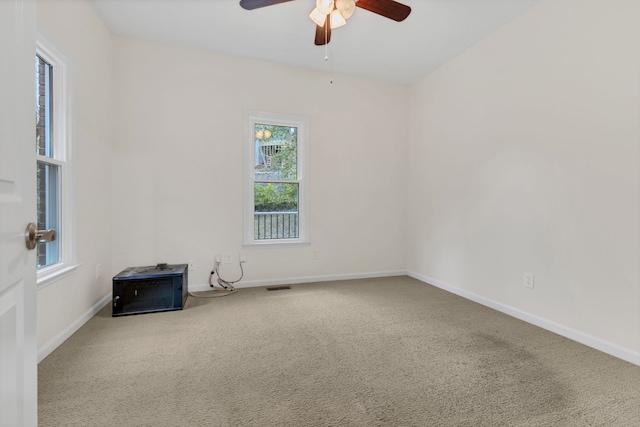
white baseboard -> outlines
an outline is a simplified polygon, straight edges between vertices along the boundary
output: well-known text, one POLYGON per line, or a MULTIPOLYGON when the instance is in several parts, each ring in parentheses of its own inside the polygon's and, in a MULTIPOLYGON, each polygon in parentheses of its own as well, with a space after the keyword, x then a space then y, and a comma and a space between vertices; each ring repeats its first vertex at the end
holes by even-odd
MULTIPOLYGON (((372 278, 399 276, 407 275, 407 272, 403 270, 397 270, 393 271, 384 271, 368 273, 354 273, 331 275, 298 277, 251 281, 240 282, 234 285, 237 288, 245 288, 265 286, 288 285, 292 284, 346 280, 372 278)), ((211 288, 208 284, 199 284, 193 285, 189 284, 189 292, 207 291, 211 288)))
POLYGON ((107 304, 112 300, 112 296, 110 292, 102 298, 88 310, 61 332, 38 350, 38 364, 43 360, 72 335, 89 320, 103 308, 107 304))
POLYGON ((488 307, 547 330, 595 349, 634 364, 640 366, 640 353, 631 350, 593 336, 584 333, 554 322, 480 296, 436 279, 418 274, 413 272, 407 272, 407 275, 416 279, 467 299, 488 307))

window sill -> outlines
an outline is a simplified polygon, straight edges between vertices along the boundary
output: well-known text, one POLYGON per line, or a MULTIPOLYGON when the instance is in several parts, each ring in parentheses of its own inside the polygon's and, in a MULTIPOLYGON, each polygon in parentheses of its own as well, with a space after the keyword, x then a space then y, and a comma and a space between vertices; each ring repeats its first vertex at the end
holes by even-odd
POLYGON ((64 278, 69 276, 75 272, 82 264, 57 264, 52 266, 44 268, 38 271, 37 276, 37 288, 40 289, 44 288, 64 278))
POLYGON ((306 240, 305 241, 295 240, 281 240, 277 242, 271 241, 257 241, 243 244, 243 249, 265 249, 284 248, 303 247, 307 247, 311 245, 311 242, 306 240))

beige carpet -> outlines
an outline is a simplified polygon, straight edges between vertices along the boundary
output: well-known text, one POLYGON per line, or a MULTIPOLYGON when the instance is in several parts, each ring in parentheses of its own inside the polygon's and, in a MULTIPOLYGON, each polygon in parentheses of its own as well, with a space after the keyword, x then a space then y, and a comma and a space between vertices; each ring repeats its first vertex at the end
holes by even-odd
POLYGON ((236 294, 224 298, 188 300, 186 310, 112 318, 109 305, 39 365, 39 426, 550 426, 640 426, 640 368, 407 277, 376 279, 293 285, 291 290, 267 291, 263 288, 240 289, 236 294))

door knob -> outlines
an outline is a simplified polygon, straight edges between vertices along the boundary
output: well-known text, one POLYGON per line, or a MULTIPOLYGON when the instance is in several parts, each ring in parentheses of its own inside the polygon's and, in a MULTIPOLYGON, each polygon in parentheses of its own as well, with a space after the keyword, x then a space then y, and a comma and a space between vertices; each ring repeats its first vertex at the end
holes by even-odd
POLYGON ((25 233, 25 240, 27 249, 32 250, 36 247, 38 243, 42 243, 51 242, 56 240, 57 234, 55 229, 45 230, 38 230, 34 223, 28 223, 25 233))

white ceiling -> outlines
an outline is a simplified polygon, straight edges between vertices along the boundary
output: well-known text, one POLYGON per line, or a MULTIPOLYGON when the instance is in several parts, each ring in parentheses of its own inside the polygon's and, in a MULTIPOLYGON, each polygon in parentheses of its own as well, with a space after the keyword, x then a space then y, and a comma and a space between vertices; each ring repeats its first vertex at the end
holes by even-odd
POLYGON ((315 0, 299 0, 250 11, 240 8, 238 0, 91 0, 110 30, 115 34, 204 49, 309 68, 330 71, 332 62, 334 72, 351 74, 373 79, 405 84, 410 84, 515 18, 542 0, 400 0, 412 8, 410 16, 400 23, 387 19, 358 7, 346 26, 334 30, 328 50, 332 60, 325 62, 325 47, 314 46, 315 25, 308 17, 315 0))

